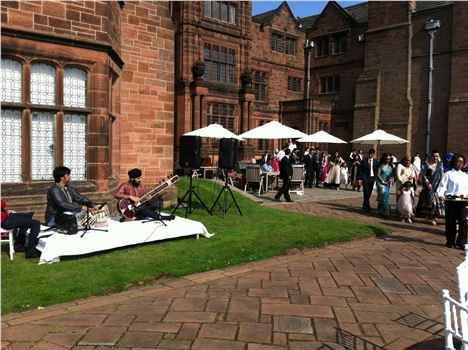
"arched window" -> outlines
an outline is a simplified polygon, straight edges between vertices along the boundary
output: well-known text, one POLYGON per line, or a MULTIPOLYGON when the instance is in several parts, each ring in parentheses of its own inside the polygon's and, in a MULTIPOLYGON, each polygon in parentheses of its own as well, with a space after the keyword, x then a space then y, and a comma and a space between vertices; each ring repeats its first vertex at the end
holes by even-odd
POLYGON ((64 71, 64 84, 63 88, 64 94, 64 106, 71 107, 78 107, 83 108, 87 107, 87 103, 86 99, 87 91, 86 87, 87 85, 87 74, 84 70, 77 68, 66 68, 64 71))
POLYGON ((20 103, 22 100, 22 68, 21 63, 15 60, 1 58, 1 102, 13 102, 20 103))
MULTIPOLYGON (((22 145, 21 130, 22 132, 22 124, 21 111, 17 109, 6 108, 3 104, 1 111, 0 133, 2 142, 1 153, 1 174, 0 178, 1 182, 20 182, 22 177, 21 159, 22 145)), ((1 102, 22 103, 22 67, 21 63, 15 60, 1 58, 1 102)))
POLYGON ((56 74, 54 66, 42 63, 36 63, 31 66, 31 104, 51 105, 55 105, 55 74, 56 74))

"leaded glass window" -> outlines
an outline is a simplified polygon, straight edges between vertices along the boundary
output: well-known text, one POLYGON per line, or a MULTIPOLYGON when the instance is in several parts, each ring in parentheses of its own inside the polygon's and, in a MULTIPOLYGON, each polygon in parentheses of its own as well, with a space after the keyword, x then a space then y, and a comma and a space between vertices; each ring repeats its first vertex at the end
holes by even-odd
POLYGON ((73 173, 73 178, 76 180, 86 180, 86 116, 78 114, 65 114, 64 121, 64 143, 63 164, 71 169, 73 173))
POLYGON ((235 24, 236 11, 236 7, 234 5, 230 5, 229 8, 229 23, 234 24, 235 24))
POLYGON ((17 110, 13 110, 1 109, 1 137, 2 141, 1 154, 1 182, 21 182, 21 149, 22 145, 21 132, 21 111, 17 110))
POLYGON ((64 71, 64 105, 68 107, 77 107, 86 108, 86 96, 87 74, 84 70, 76 68, 66 68, 64 71))
POLYGON ((16 102, 20 103, 22 100, 22 67, 20 62, 10 59, 5 59, 1 58, 1 102, 16 102))
POLYGON ((55 69, 53 66, 46 64, 39 63, 31 65, 31 103, 36 104, 51 105, 55 105, 55 69))
POLYGON ((32 180, 48 180, 52 179, 52 173, 54 168, 55 146, 55 118, 53 112, 35 112, 32 113, 31 147, 32 155, 31 167, 32 169, 32 180))

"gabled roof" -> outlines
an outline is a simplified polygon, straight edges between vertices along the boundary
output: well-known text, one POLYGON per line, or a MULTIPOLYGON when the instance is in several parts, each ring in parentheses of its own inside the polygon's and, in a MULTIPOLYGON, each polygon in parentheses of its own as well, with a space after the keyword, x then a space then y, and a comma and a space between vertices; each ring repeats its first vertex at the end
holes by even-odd
MULTIPOLYGON (((326 5, 331 4, 335 5, 337 10, 341 12, 345 17, 347 17, 353 21, 358 24, 366 23, 368 18, 368 4, 367 2, 347 7, 343 8, 337 3, 331 1, 326 5)), ((310 16, 301 18, 300 19, 304 30, 308 30, 312 28, 317 20, 321 14, 310 16)))
MULTIPOLYGON (((366 2, 346 7, 342 7, 334 1, 330 1, 329 3, 335 3, 337 9, 350 18, 358 24, 364 24, 368 22, 368 2, 366 2)), ((273 17, 277 15, 281 6, 286 5, 290 13, 292 18, 295 18, 286 1, 284 1, 277 9, 253 16, 253 20, 264 25, 271 24, 273 17)), ((415 13, 445 6, 451 5, 454 1, 417 1, 415 13)), ((320 16, 320 14, 309 16, 307 17, 299 18, 299 20, 302 25, 304 30, 310 30, 320 16)))
POLYGON ((298 25, 300 24, 300 21, 294 17, 294 15, 289 6, 287 1, 283 1, 276 9, 272 10, 253 16, 253 21, 265 26, 266 25, 271 25, 272 21, 275 16, 279 15, 281 7, 285 6, 289 13, 293 21, 298 25))

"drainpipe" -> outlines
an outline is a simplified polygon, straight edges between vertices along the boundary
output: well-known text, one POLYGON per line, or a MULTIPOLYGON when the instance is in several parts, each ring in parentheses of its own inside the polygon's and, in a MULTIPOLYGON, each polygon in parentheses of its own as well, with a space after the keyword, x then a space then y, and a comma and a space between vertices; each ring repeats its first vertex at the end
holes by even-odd
POLYGON ((433 68, 433 44, 434 38, 436 31, 440 28, 441 24, 439 20, 430 20, 424 24, 424 29, 429 36, 429 61, 428 92, 428 96, 427 117, 426 134, 425 151, 426 159, 429 159, 431 145, 430 145, 432 129, 431 130, 432 108, 432 84, 433 76, 432 78, 433 68))

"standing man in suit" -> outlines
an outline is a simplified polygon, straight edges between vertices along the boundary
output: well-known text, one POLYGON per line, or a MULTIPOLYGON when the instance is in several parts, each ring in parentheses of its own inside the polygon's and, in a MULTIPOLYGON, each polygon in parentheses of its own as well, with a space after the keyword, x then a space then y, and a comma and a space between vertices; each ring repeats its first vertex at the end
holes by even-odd
POLYGON ((289 190, 291 179, 293 174, 293 170, 290 159, 289 160, 291 150, 287 148, 285 150, 285 156, 281 159, 280 166, 280 178, 282 179, 283 183, 282 187, 274 197, 276 201, 280 201, 280 197, 284 194, 286 202, 293 202, 290 197, 289 190))
POLYGON ((379 162, 375 158, 375 149, 370 149, 368 153, 368 157, 363 160, 361 164, 361 171, 363 178, 363 198, 364 196, 363 205, 363 210, 370 211, 371 209, 369 200, 371 196, 375 182, 375 178, 377 174, 377 170, 379 166, 379 162))
POLYGON ((319 187, 319 183, 320 175, 322 168, 322 159, 321 154, 319 148, 316 148, 312 156, 312 167, 315 174, 314 173, 315 183, 315 187, 317 188, 319 187))

